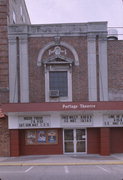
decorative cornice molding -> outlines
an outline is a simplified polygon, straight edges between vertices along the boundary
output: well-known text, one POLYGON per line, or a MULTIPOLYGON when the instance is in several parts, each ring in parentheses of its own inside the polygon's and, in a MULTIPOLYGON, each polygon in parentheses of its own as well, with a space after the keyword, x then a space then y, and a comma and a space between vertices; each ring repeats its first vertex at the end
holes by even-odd
POLYGON ((65 35, 68 36, 76 36, 74 35, 82 36, 86 35, 85 36, 89 33, 94 33, 98 34, 99 32, 104 33, 108 32, 107 31, 107 22, 93 22, 89 23, 74 23, 58 24, 54 24, 36 25, 10 25, 8 29, 8 33, 12 35, 13 34, 27 34, 31 37, 36 36, 44 36, 42 37, 51 36, 51 37, 55 36, 57 37, 65 35))
POLYGON ((48 65, 53 64, 71 64, 75 61, 73 59, 60 55, 54 55, 50 57, 41 61, 43 62, 41 63, 46 64, 50 64, 48 65))

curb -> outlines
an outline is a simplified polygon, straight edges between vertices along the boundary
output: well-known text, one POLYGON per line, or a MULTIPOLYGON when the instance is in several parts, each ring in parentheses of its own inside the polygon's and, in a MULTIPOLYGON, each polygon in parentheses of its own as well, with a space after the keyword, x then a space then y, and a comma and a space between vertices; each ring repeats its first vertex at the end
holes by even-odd
POLYGON ((73 166, 88 165, 123 165, 123 161, 113 161, 111 162, 89 162, 75 163, 0 163, 0 166, 73 166))

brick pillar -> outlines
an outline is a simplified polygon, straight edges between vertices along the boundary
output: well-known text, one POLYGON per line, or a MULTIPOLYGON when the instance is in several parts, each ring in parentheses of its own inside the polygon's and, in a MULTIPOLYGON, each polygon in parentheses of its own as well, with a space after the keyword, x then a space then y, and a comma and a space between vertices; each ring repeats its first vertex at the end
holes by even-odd
POLYGON ((103 155, 110 155, 110 128, 101 128, 100 131, 100 154, 103 155))
POLYGON ((19 130, 10 130, 10 156, 19 156, 19 130))

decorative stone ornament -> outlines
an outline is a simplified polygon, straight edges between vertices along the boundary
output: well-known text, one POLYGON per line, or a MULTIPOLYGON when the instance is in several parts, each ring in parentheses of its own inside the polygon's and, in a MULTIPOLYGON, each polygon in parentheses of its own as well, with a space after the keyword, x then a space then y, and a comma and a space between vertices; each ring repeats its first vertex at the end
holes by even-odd
POLYGON ((56 56, 62 54, 60 53, 64 53, 66 55, 67 54, 66 49, 64 50, 62 50, 60 46, 56 46, 55 48, 54 46, 54 50, 49 50, 49 55, 53 54, 53 52, 56 56))

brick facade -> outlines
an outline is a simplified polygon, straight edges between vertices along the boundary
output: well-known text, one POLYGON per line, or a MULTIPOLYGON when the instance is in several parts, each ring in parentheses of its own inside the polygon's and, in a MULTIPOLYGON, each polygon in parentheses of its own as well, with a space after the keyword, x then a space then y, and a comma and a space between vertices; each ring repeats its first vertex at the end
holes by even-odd
MULTIPOLYGON (((72 83, 73 101, 88 101, 88 79, 87 68, 88 70, 87 63, 87 38, 85 37, 80 37, 82 38, 76 37, 62 37, 60 40, 65 42, 69 44, 74 47, 77 52, 79 57, 80 65, 78 66, 73 66, 72 71, 72 83)), ((38 67, 37 64, 37 58, 40 50, 47 44, 55 40, 53 39, 55 38, 46 38, 42 37, 44 38, 29 38, 29 79, 30 85, 29 83, 30 89, 30 102, 44 102, 45 100, 45 78, 44 76, 45 74, 43 65, 42 67, 38 67)), ((44 54, 44 58, 48 58, 48 53, 44 54)), ((73 58, 71 54, 71 58, 73 58)))
POLYGON ((108 75, 109 91, 109 100, 114 101, 122 101, 123 99, 123 73, 122 69, 123 61, 123 41, 121 40, 111 40, 113 41, 108 41, 108 75))
MULTIPOLYGON (((8 79, 8 74, 9 76, 8 67, 8 40, 7 35, 8 37, 7 30, 7 24, 8 6, 8 1, 4 0, 6 1, 0 1, 0 104, 9 102, 8 97, 9 99, 8 86, 9 88, 8 79)), ((0 121, 0 156, 9 156, 10 154, 9 149, 10 147, 9 142, 10 136, 9 138, 8 121, 6 118, 1 118, 0 121)))
POLYGON ((29 78, 30 94, 30 102, 44 102, 45 100, 45 84, 44 71, 44 67, 38 67, 37 64, 37 60, 38 54, 40 50, 41 49, 48 43, 53 40, 51 39, 53 38, 29 38, 29 78))
POLYGON ((110 140, 111 144, 110 149, 111 147, 110 152, 113 153, 122 153, 123 151, 123 143, 122 139, 123 135, 123 127, 119 128, 111 128, 110 133, 110 140))
POLYGON ((0 156, 10 156, 10 142, 9 144, 10 140, 10 134, 8 128, 8 119, 4 118, 3 118, 1 119, 0 120, 0 156))
POLYGON ((1 1, 0 4, 0 103, 7 103, 8 101, 8 95, 9 97, 8 90, 9 85, 8 82, 8 42, 7 38, 8 40, 7 27, 7 20, 8 8, 8 4, 7 2, 9 1, 1 1))
POLYGON ((88 128, 87 131, 87 140, 88 138, 87 145, 88 148, 87 153, 90 154, 100 154, 100 128, 88 128))
POLYGON ((110 128, 101 128, 100 131, 100 154, 103 155, 110 155, 110 128))
POLYGON ((10 130, 10 156, 19 156, 20 155, 20 151, 19 148, 20 150, 19 143, 19 130, 10 130))

